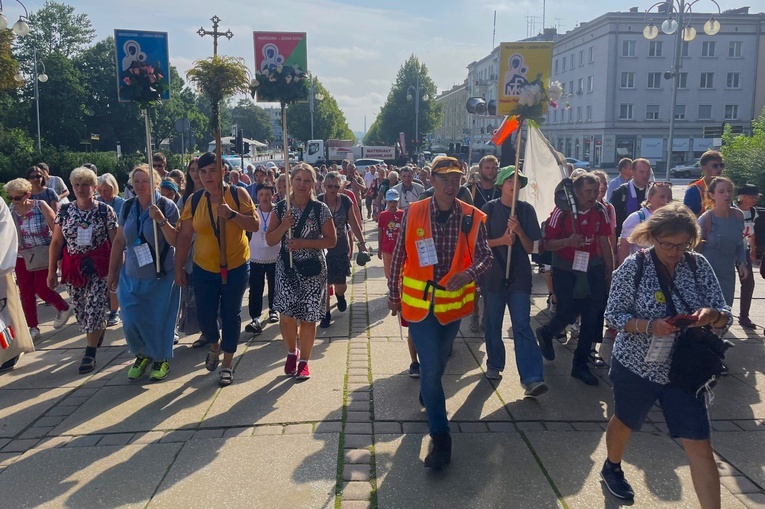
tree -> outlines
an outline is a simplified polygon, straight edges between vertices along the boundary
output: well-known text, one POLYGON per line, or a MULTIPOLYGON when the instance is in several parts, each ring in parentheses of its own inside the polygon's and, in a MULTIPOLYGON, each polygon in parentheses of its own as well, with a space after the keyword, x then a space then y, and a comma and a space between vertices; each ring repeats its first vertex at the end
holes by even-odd
POLYGON ((7 90, 11 90, 18 87, 18 82, 15 81, 15 76, 18 71, 18 62, 11 57, 11 42, 13 38, 13 32, 10 30, 0 30, 0 93, 7 90))
MULTIPOLYGON (((40 119, 42 137, 49 143, 57 147, 65 146, 75 150, 81 150, 80 143, 86 133, 86 125, 84 119, 85 105, 87 97, 83 82, 82 76, 69 59, 58 53, 53 53, 44 61, 48 75, 52 77, 45 83, 39 85, 40 119)), ((36 130, 36 120, 33 111, 34 101, 29 103, 29 132, 36 130)))
POLYGON ((237 125, 239 129, 243 131, 246 138, 253 139, 262 142, 269 141, 273 141, 274 137, 273 130, 268 113, 249 99, 245 98, 239 100, 237 104, 230 111, 232 123, 237 125))
POLYGON ((90 43, 94 40, 96 32, 86 14, 75 14, 75 7, 50 0, 46 0, 42 8, 30 14, 29 19, 30 33, 26 36, 18 38, 16 42, 18 46, 20 59, 25 62, 31 62, 36 49, 38 58, 45 58, 51 54, 58 53, 70 59, 81 54, 90 43))
POLYGON ((757 120, 752 121, 753 131, 751 136, 743 135, 733 135, 730 125, 726 125, 723 140, 722 150, 725 161, 725 172, 738 186, 748 182, 756 184, 760 190, 765 189, 765 107, 757 120))
MULTIPOLYGON (((320 100, 314 99, 314 139, 350 139, 355 141, 355 137, 348 125, 343 112, 339 108, 335 99, 319 81, 314 78, 314 94, 324 97, 320 100)), ((310 107, 309 103, 295 103, 288 106, 287 111, 287 131, 289 137, 306 141, 311 139, 311 130, 310 107)))
POLYGON ((414 140, 421 140, 424 134, 431 132, 441 124, 443 112, 442 105, 434 103, 433 99, 437 92, 437 87, 428 75, 427 67, 413 54, 400 68, 397 77, 379 114, 365 138, 365 143, 373 142, 377 143, 392 144, 396 142, 400 132, 404 132, 408 144, 413 145, 414 140), (420 95, 419 108, 419 133, 415 133, 415 101, 418 94, 420 95), (418 75, 419 79, 420 91, 415 90, 418 75), (426 93, 429 100, 422 100, 426 93), (406 96, 412 96, 411 101, 406 96))

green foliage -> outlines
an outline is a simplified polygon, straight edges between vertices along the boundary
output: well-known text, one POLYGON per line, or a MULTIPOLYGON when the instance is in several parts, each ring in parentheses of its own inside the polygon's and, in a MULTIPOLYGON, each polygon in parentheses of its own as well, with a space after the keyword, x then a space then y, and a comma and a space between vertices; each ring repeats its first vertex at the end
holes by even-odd
POLYGON ((420 139, 422 134, 431 132, 442 123, 443 107, 434 101, 437 91, 436 85, 428 75, 427 66, 421 63, 416 56, 412 55, 400 68, 397 77, 379 114, 365 138, 365 144, 379 143, 388 145, 396 142, 400 132, 404 132, 409 145, 413 139, 420 139), (415 98, 420 93, 419 132, 415 136, 415 98), (419 91, 414 90, 418 75, 420 87, 419 91), (425 101, 421 98, 426 92, 430 99, 425 101), (411 93, 412 101, 406 98, 411 93))
POLYGON ((19 65, 17 61, 11 57, 11 42, 14 36, 12 30, 0 30, 0 92, 17 88, 18 84, 14 78, 18 70, 19 65))
POLYGON ((259 100, 270 102, 279 102, 285 104, 292 104, 299 101, 306 101, 309 93, 307 75, 297 66, 289 66, 277 65, 268 69, 256 71, 255 77, 250 83, 250 93, 253 98, 257 95, 259 100))
POLYGON ((19 49, 20 61, 31 62, 36 49, 38 58, 44 58, 54 53, 58 53, 70 59, 80 54, 95 38, 96 30, 92 28, 91 22, 86 14, 75 14, 75 7, 62 3, 46 0, 44 6, 36 11, 31 13, 29 17, 29 24, 31 31, 28 36, 18 38, 16 42, 19 49))
POLYGON ((5 182, 21 175, 24 170, 32 164, 35 152, 33 139, 23 130, 19 129, 6 129, 0 126, 0 181, 5 182))
POLYGON ((248 71, 242 59, 228 56, 216 56, 209 58, 195 61, 194 65, 187 73, 187 78, 195 84, 200 92, 205 95, 212 105, 210 118, 213 129, 218 129, 220 125, 220 102, 225 98, 236 94, 249 92, 248 71))
MULTIPOLYGON (((71 60, 59 53, 53 53, 45 59, 45 64, 48 75, 56 78, 39 84, 40 120, 42 138, 54 146, 63 146, 72 149, 79 149, 81 141, 90 136, 86 135, 85 112, 85 105, 87 98, 82 75, 74 66, 71 60)), ((34 112, 34 104, 33 100, 28 103, 29 107, 29 131, 34 132, 36 128, 36 118, 34 112)))
POLYGON ((722 149, 725 163, 725 175, 732 179, 738 187, 746 182, 756 184, 760 190, 765 190, 765 108, 757 120, 752 121, 753 131, 751 136, 743 135, 733 135, 730 125, 726 124, 725 131, 723 135, 723 145, 722 149))
POLYGON ((237 124, 240 130, 243 130, 245 138, 253 139, 263 142, 267 140, 273 141, 274 137, 273 130, 268 113, 263 109, 250 100, 242 98, 231 110, 231 118, 233 123, 237 124))
MULTIPOLYGON (((344 113, 340 109, 335 99, 319 81, 314 79, 314 95, 324 96, 321 100, 315 99, 314 104, 314 139, 350 139, 355 141, 355 137, 348 126, 344 113)), ((310 105, 305 102, 292 104, 287 107, 287 132, 289 137, 305 141, 311 139, 310 105)))

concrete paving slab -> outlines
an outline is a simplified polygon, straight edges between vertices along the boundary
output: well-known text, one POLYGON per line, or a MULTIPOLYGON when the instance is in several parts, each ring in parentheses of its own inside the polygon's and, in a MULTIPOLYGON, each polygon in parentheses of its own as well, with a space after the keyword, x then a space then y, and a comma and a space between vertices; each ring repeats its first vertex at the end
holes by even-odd
POLYGON ((710 414, 713 419, 765 419, 765 403, 761 396, 761 391, 765 384, 765 373, 751 373, 746 376, 737 375, 724 377, 718 385, 714 388, 715 396, 714 404, 710 407, 710 414), (747 380, 745 383, 741 378, 747 380))
MULTIPOLYGON (((57 388, 74 388, 84 383, 90 377, 78 374, 78 367, 83 355, 83 349, 73 348, 74 349, 40 350, 24 355, 16 368, 0 377, 0 389, 34 389, 57 388)), ((118 348, 103 348, 98 350, 97 359, 96 374, 109 364, 124 349, 118 348)))
POLYGON ((765 435, 761 432, 743 432, 716 433, 712 439, 713 448, 730 463, 761 486, 765 486, 765 440, 765 435))
POLYGON ((153 508, 208 508, 212 505, 255 508, 293 507, 334 508, 338 450, 338 436, 334 434, 319 434, 221 439, 187 442, 178 456, 148 507, 153 508), (278 461, 253 461, 257 458, 278 458, 278 461), (235 465, 247 465, 247 468, 231 468, 235 465))
POLYGON ((56 448, 30 451, 2 472, 0 476, 0 490, 4 493, 13 493, 12 506, 16 508, 47 507, 53 508, 68 507, 109 507, 144 508, 180 448, 180 443, 144 446, 56 448), (27 490, 18 488, 27 485, 27 490))
MULTIPOLYGON (((372 374, 404 374, 408 372, 410 358, 407 343, 396 338, 386 342, 371 342, 372 374)), ((448 362, 445 373, 455 375, 478 372, 478 365, 466 343, 458 339, 454 343, 452 354, 448 362)))
POLYGON ((453 452, 451 464, 445 472, 435 473, 424 469, 423 462, 430 444, 430 438, 426 435, 376 435, 375 454, 377 481, 377 495, 379 507, 392 508, 433 507, 472 507, 495 508, 501 507, 542 508, 560 507, 556 495, 518 434, 482 434, 460 433, 453 435, 453 452))
POLYGON ((67 394, 71 390, 64 388, 52 389, 0 390, 0 400, 2 404, 2 415, 0 419, 0 437, 12 438, 21 432, 36 420, 44 414, 67 394))
MULTIPOLYGON (((587 509, 595 507, 617 508, 621 506, 620 502, 608 492, 600 479, 599 473, 606 455, 605 436, 603 432, 561 432, 553 431, 539 432, 531 431, 526 434, 534 450, 569 507, 587 509)), ((697 508, 698 504, 690 476, 690 471, 683 449, 663 434, 634 433, 622 463, 626 476, 635 491, 635 507, 697 508)), ((722 508, 744 508, 742 504, 726 490, 722 490, 722 508)))

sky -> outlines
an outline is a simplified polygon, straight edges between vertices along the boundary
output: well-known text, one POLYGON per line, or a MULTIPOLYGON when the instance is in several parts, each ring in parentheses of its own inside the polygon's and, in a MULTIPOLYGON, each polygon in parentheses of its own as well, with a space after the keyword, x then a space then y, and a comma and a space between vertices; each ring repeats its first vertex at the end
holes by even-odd
MULTIPOLYGON (((219 54, 244 58, 249 69, 254 69, 253 31, 284 31, 307 32, 309 71, 319 79, 337 101, 353 131, 362 132, 370 127, 384 102, 402 64, 414 53, 424 63, 440 92, 464 81, 469 63, 484 57, 492 50, 493 17, 496 10, 496 43, 519 40, 542 31, 543 8, 547 27, 557 26, 560 32, 571 30, 581 21, 589 21, 608 11, 625 11, 636 6, 642 13, 655 2, 648 0, 561 0, 485 0, 288 0, 132 0, 124 3, 107 0, 56 0, 76 7, 75 13, 87 14, 97 32, 96 41, 112 35, 115 28, 168 32, 170 60, 183 77, 195 60, 212 56, 212 38, 198 36, 200 26, 212 31, 211 17, 216 14, 221 20, 219 30, 229 29, 235 34, 231 40, 219 39, 219 54)), ((717 0, 723 10, 755 4, 760 0, 717 0)), ((21 13, 20 6, 12 0, 3 3, 9 20, 21 13)), ((715 8, 711 0, 701 0, 695 7, 695 12, 710 12, 715 8)), ((33 12, 44 4, 44 0, 21 0, 33 12)))

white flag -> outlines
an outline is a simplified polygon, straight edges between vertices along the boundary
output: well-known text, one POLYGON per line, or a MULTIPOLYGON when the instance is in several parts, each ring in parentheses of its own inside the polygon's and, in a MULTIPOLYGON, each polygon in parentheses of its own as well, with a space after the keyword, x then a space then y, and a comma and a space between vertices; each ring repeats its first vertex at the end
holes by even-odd
POLYGON ((555 207, 555 188, 560 181, 567 176, 566 162, 562 154, 556 151, 542 133, 537 126, 527 124, 527 137, 525 149, 524 163, 522 169, 523 174, 528 177, 528 183, 521 193, 520 198, 533 206, 540 221, 546 220, 555 207))

